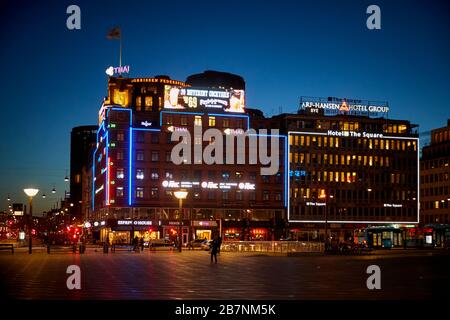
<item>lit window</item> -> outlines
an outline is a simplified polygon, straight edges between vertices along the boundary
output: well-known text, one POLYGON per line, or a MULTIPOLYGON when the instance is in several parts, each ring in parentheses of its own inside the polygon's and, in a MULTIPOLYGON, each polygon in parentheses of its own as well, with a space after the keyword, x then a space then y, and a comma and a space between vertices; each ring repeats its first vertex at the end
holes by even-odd
POLYGON ((137 187, 136 190, 136 198, 144 198, 144 188, 142 187, 137 187))
POLYGON ((242 176, 242 172, 235 172, 236 179, 241 179, 243 175, 242 176))
POLYGON ((151 179, 154 180, 158 180, 159 178, 159 173, 156 171, 152 171, 151 175, 151 179))
POLYGON ((229 126, 229 120, 228 119, 224 119, 223 122, 223 126, 224 128, 228 128, 229 126))
POLYGON ((116 175, 117 179, 124 179, 124 169, 122 168, 118 168, 116 172, 116 175))
POLYGON ((195 120, 194 124, 197 126, 201 126, 202 124, 202 117, 200 116, 195 116, 195 120))
POLYGON ((281 193, 277 192, 276 194, 275 192, 275 201, 281 201, 281 193))
POLYGON ((142 106, 141 101, 142 101, 141 97, 137 97, 136 100, 136 109, 137 111, 141 111, 141 104, 142 106))
POLYGON ((152 151, 152 158, 151 158, 153 162, 155 162, 159 161, 159 152, 157 151, 152 151))
POLYGON ((182 118, 181 116, 181 125, 186 126, 188 124, 187 117, 183 116, 182 118))
POLYGON ((116 155, 118 161, 119 160, 123 160, 123 152, 122 151, 118 151, 116 155))
POLYGON ((117 140, 120 141, 124 141, 124 133, 122 132, 118 132, 117 135, 117 140))
POLYGON ((195 144, 200 145, 202 144, 202 137, 195 137, 194 140, 195 144))
POLYGON ((236 193, 236 200, 240 201, 243 200, 243 194, 241 190, 237 190, 236 193))
POLYGON ((230 173, 228 172, 223 172, 222 175, 222 177, 224 181, 228 181, 230 176, 230 173))
POLYGON ((263 192, 263 201, 267 201, 270 200, 270 192, 266 190, 264 191, 263 192))
POLYGON ((136 174, 136 178, 140 180, 143 180, 144 178, 144 170, 142 169, 137 169, 136 174))
POLYGON ((228 200, 229 198, 229 191, 227 190, 223 190, 222 193, 222 199, 224 200, 228 200))
POLYGON ((145 110, 147 111, 151 110, 151 108, 153 105, 153 97, 149 96, 148 96, 146 97, 145 98, 145 110))
POLYGON ((119 197, 123 197, 124 193, 123 187, 117 187, 116 190, 116 196, 119 197))
POLYGON ((210 127, 214 127, 215 125, 215 117, 209 117, 209 125, 210 127))
POLYGON ((155 199, 159 197, 159 191, 157 187, 152 187, 151 190, 151 198, 155 199))

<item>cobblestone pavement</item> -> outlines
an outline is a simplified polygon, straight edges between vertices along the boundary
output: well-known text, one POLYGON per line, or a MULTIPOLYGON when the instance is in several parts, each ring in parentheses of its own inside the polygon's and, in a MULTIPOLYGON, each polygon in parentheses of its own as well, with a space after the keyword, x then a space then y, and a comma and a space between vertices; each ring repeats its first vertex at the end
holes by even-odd
POLYGON ((89 252, 83 255, 67 253, 35 253, 31 256, 25 253, 9 254, 5 252, 0 253, 0 281, 2 295, 11 298, 30 299, 293 299, 434 299, 449 283, 449 255, 435 252, 424 252, 405 254, 394 253, 365 256, 318 256, 308 255, 297 257, 274 256, 223 252, 218 256, 219 264, 210 264, 208 252, 199 251, 178 253, 174 252, 148 252, 134 253, 124 252, 112 254, 89 252), (73 263, 81 267, 82 290, 68 290, 66 286, 66 268, 73 263), (381 290, 368 290, 366 286, 366 268, 373 263, 381 267, 381 290))

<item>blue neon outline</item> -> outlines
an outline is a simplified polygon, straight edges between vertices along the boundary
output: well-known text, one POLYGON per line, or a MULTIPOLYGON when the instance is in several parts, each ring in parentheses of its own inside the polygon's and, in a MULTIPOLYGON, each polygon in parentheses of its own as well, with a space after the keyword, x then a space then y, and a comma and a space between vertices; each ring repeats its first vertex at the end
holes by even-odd
POLYGON ((133 151, 132 153, 133 147, 133 127, 130 126, 129 131, 129 156, 129 182, 128 189, 129 187, 128 194, 128 205, 131 206, 132 204, 132 160, 133 151))
POLYGON ((105 182, 106 187, 105 197, 105 205, 109 205, 108 201, 109 189, 109 183, 108 176, 110 168, 109 167, 109 131, 107 131, 105 137, 106 135, 106 155, 105 159, 106 165, 107 170, 105 171, 106 175, 105 178, 106 184, 105 182))
POLYGON ((159 132, 162 130, 159 128, 137 128, 133 127, 133 129, 132 127, 133 131, 146 131, 159 132))

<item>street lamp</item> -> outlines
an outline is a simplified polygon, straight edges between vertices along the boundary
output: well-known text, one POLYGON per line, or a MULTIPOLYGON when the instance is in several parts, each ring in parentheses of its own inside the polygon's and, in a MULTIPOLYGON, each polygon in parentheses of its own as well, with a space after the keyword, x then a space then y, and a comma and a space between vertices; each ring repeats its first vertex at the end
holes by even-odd
POLYGON ((29 203, 29 248, 29 254, 33 253, 32 252, 32 207, 32 201, 34 196, 36 196, 39 191, 40 190, 32 188, 28 188, 23 190, 28 197, 29 203))
POLYGON ((174 192, 175 197, 179 200, 179 238, 178 249, 180 253, 182 250, 182 204, 183 200, 187 198, 188 192, 185 190, 179 190, 174 192))

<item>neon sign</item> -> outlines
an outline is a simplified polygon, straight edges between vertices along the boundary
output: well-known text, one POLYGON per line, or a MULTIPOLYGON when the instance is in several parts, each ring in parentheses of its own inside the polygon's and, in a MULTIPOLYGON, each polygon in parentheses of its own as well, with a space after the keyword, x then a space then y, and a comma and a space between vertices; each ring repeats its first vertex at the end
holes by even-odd
POLYGON ((201 182, 195 181, 181 181, 164 180, 161 185, 165 188, 189 188, 200 187, 204 189, 219 189, 224 190, 236 188, 243 190, 255 190, 255 184, 247 182, 243 182, 239 183, 235 182, 217 182, 205 181, 201 182))
POLYGON ((373 101, 353 99, 330 97, 326 98, 312 97, 301 97, 300 102, 300 109, 307 110, 312 113, 317 113, 321 110, 330 114, 343 113, 358 115, 370 115, 387 114, 390 109, 387 102, 381 101, 373 101))
POLYGON ((130 67, 130 66, 126 65, 128 66, 123 66, 115 67, 111 66, 106 69, 105 72, 107 75, 112 77, 114 74, 129 73, 130 67))
POLYGON ((379 133, 358 132, 352 131, 340 131, 328 130, 327 133, 328 136, 338 136, 342 137, 367 138, 371 139, 372 138, 383 138, 383 134, 379 133))

